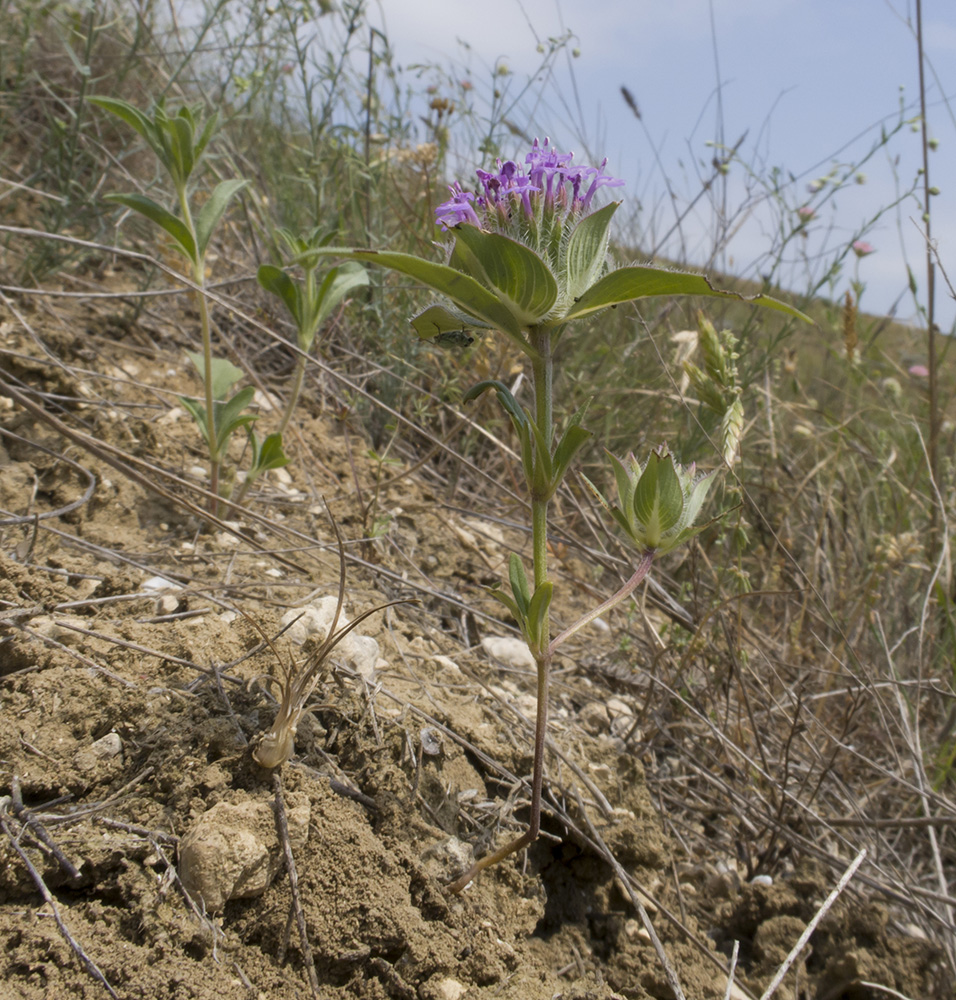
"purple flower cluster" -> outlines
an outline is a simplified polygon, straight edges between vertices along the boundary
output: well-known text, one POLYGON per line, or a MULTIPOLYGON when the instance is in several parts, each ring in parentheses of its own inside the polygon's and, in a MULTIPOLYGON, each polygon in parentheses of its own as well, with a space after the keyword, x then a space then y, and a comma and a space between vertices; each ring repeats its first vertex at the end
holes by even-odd
POLYGON ((482 221, 476 208, 493 220, 491 228, 498 228, 495 222, 509 220, 515 207, 520 204, 524 218, 532 219, 543 198, 543 212, 576 215, 588 212, 593 194, 601 187, 615 187, 623 185, 624 181, 605 174, 606 158, 599 167, 571 166, 574 153, 560 154, 550 147, 550 140, 546 138, 542 146, 536 138, 531 151, 526 157, 527 173, 514 161, 497 161, 497 172, 476 170, 483 191, 479 195, 463 190, 459 182, 449 187, 452 197, 436 208, 436 221, 444 231, 462 223, 480 226, 482 221))

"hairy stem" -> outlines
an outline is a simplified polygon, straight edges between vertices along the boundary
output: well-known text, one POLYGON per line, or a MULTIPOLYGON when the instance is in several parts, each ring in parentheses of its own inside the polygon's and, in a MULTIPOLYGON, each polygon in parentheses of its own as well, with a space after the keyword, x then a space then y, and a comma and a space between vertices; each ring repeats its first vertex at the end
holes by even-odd
MULTIPOLYGON (((206 414, 207 448, 210 464, 210 492, 214 496, 209 502, 210 513, 216 517, 218 507, 219 478, 221 459, 219 453, 214 405, 211 338, 208 306, 204 292, 205 284, 205 265, 203 256, 193 261, 193 281, 199 288, 196 292, 197 306, 200 318, 203 361, 204 398, 206 414)), ((178 196, 184 222, 197 245, 198 241, 185 186, 178 188, 178 196)))
POLYGON ((643 581, 652 565, 654 555, 653 551, 647 551, 643 555, 638 567, 629 579, 615 594, 563 631, 550 642, 549 652, 552 656, 560 645, 585 626, 615 607, 632 594, 639 584, 643 581))
MULTIPOLYGON (((480 872, 533 843, 540 831, 541 804, 547 731, 549 682, 551 665, 550 618, 546 611, 542 627, 540 649, 531 648, 536 662, 537 684, 537 698, 529 825, 524 834, 478 861, 447 888, 454 893, 460 893, 480 872)), ((535 329, 530 332, 529 340, 537 353, 532 359, 536 422, 544 440, 550 450, 553 437, 553 405, 552 394, 553 368, 551 334, 548 330, 535 329)), ((532 499, 533 573, 535 590, 548 580, 547 543, 547 523, 550 489, 542 496, 536 482, 527 483, 532 499)))
POLYGON ((307 361, 307 356, 303 353, 297 355, 292 387, 278 428, 279 435, 284 435, 293 413, 297 405, 304 379, 307 361))
POLYGON ((541 801, 548 706, 548 698, 550 655, 546 652, 537 662, 537 704, 529 827, 521 836, 476 862, 466 873, 447 887, 452 893, 459 894, 483 870, 496 864, 510 855, 527 847, 537 838, 540 830, 541 801))

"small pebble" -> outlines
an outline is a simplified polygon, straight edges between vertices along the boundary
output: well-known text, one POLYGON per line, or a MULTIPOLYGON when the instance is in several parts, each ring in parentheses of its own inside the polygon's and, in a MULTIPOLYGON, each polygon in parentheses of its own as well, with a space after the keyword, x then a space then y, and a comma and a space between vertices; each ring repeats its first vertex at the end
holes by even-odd
POLYGON ((487 636, 481 640, 481 646, 488 655, 511 667, 518 669, 531 669, 535 667, 534 659, 526 643, 522 640, 509 636, 487 636))

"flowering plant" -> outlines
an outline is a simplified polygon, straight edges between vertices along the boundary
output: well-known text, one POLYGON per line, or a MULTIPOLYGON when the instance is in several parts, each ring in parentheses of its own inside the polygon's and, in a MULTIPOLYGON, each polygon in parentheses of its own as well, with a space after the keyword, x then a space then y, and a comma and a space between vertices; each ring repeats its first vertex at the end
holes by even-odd
POLYGON ((439 340, 476 329, 499 330, 528 357, 532 372, 533 402, 525 409, 501 381, 480 381, 463 396, 466 402, 493 388, 516 430, 531 509, 532 571, 530 580, 518 555, 510 557, 510 592, 492 591, 516 620, 537 666, 537 707, 529 828, 522 836, 481 859, 448 887, 458 893, 482 870, 530 844, 539 833, 550 667, 555 650, 571 635, 627 598, 645 577, 654 558, 695 534, 694 523, 712 480, 680 467, 663 447, 642 463, 630 456, 626 464, 613 460, 621 506, 603 503, 636 547, 637 564, 631 577, 617 593, 552 639, 549 612, 554 588, 548 572, 548 507, 574 457, 590 435, 573 416, 556 442, 553 390, 554 350, 571 322, 624 302, 660 295, 696 295, 741 299, 806 319, 798 310, 762 294, 750 298, 716 289, 704 276, 646 266, 608 267, 611 218, 620 203, 596 207, 593 200, 600 189, 620 187, 624 182, 605 173, 606 160, 599 167, 572 165, 573 155, 557 153, 547 140, 533 145, 523 163, 498 161, 495 171, 478 170, 478 191, 467 191, 457 182, 449 188, 451 197, 436 208, 436 223, 449 236, 443 264, 389 251, 320 247, 300 256, 296 262, 307 267, 324 254, 376 264, 405 274, 442 296, 410 321, 421 338, 439 340))

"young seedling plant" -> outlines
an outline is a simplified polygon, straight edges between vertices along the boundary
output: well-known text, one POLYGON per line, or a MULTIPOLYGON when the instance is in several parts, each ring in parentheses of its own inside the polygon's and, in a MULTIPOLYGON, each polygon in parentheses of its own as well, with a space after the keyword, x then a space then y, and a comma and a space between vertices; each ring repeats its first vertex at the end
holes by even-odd
POLYGON ((244 427, 251 443, 252 461, 247 480, 253 481, 266 470, 287 465, 279 432, 259 441, 252 428, 256 415, 245 411, 253 399, 254 387, 245 387, 230 396, 232 389, 244 372, 227 359, 213 357, 208 303, 206 296, 206 256, 212 235, 233 198, 249 183, 242 179, 224 179, 213 188, 198 210, 194 211, 195 192, 190 190, 190 181, 216 131, 219 116, 215 112, 202 122, 202 105, 182 106, 175 114, 167 113, 164 102, 159 102, 149 115, 123 100, 97 96, 91 102, 122 119, 145 140, 169 175, 175 194, 179 215, 140 193, 106 195, 107 199, 139 213, 163 229, 172 239, 174 248, 186 258, 196 290, 196 301, 200 319, 202 353, 186 352, 203 381, 203 400, 182 396, 179 400, 194 419, 206 444, 210 470, 210 513, 216 517, 222 488, 223 464, 233 432, 244 427))
MULTIPOLYGON (((257 280, 263 288, 281 300, 295 325, 298 352, 290 391, 285 404, 277 432, 267 438, 261 447, 265 450, 273 440, 278 456, 282 456, 282 439, 300 397, 309 355, 318 332, 336 307, 355 289, 368 284, 367 272, 360 265, 350 262, 331 269, 318 281, 316 259, 307 257, 309 251, 328 243, 331 235, 317 228, 301 236, 281 228, 275 232, 279 251, 310 262, 302 267, 302 280, 293 279, 281 268, 271 264, 261 265, 257 273, 257 280)), ((277 466, 270 463, 268 456, 260 457, 256 436, 250 435, 253 453, 252 465, 236 495, 236 502, 241 504, 249 489, 261 473, 277 466)))
MULTIPOLYGON (((546 139, 542 145, 536 139, 523 164, 498 161, 494 171, 479 170, 476 194, 463 189, 458 181, 450 188, 451 198, 436 208, 436 224, 449 235, 444 264, 397 252, 325 247, 310 251, 299 260, 304 267, 326 254, 394 269, 443 297, 411 320, 420 337, 431 339, 473 328, 498 331, 520 349, 532 367, 532 407, 523 408, 505 384, 495 380, 480 381, 463 396, 466 402, 492 389, 510 418, 520 443, 521 464, 530 502, 532 541, 531 578, 516 553, 510 558, 510 593, 496 589, 493 593, 515 618, 537 666, 537 699, 529 828, 523 835, 482 858, 448 887, 460 893, 479 872, 531 844, 539 834, 551 662, 558 648, 584 626, 628 598, 645 577, 657 557, 676 548, 698 532, 695 523, 714 477, 683 468, 664 444, 643 459, 610 457, 619 499, 615 505, 593 490, 636 550, 632 575, 616 594, 552 638, 549 611, 554 591, 548 568, 548 507, 577 452, 589 437, 578 413, 569 418, 559 438, 555 428, 553 381, 556 349, 574 322, 613 306, 652 296, 691 295, 743 300, 740 294, 718 290, 704 276, 644 266, 608 267, 609 225, 620 202, 595 207, 595 192, 624 184, 598 167, 572 164, 573 155, 557 153, 546 139)), ((764 294, 744 300, 807 320, 801 312, 764 294)))
POLYGON ((286 229, 280 228, 275 232, 279 251, 284 251, 295 260, 304 260, 302 281, 293 280, 282 268, 269 264, 260 266, 257 273, 259 285, 282 300, 296 327, 298 353, 291 390, 279 424, 279 434, 284 433, 298 402, 305 373, 308 352, 312 349, 317 333, 337 306, 353 291, 368 284, 368 277, 364 268, 354 263, 347 263, 326 272, 320 282, 316 273, 317 258, 310 256, 310 252, 329 243, 332 235, 317 228, 299 236, 286 229))
POLYGON ((337 604, 326 637, 304 662, 298 663, 292 658, 286 663, 271 643, 273 653, 278 664, 278 674, 271 674, 258 678, 259 682, 276 697, 279 706, 272 725, 259 739, 253 751, 253 758, 262 768, 273 769, 280 767, 290 759, 294 752, 295 737, 301 720, 313 708, 308 703, 322 676, 324 665, 335 646, 364 620, 379 611, 402 603, 415 603, 414 599, 399 599, 368 609, 340 629, 338 625, 345 598, 346 574, 346 560, 344 544, 336 522, 329 513, 338 545, 340 565, 337 604))

